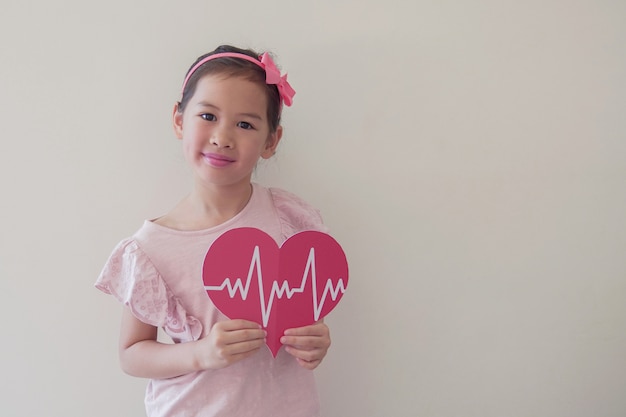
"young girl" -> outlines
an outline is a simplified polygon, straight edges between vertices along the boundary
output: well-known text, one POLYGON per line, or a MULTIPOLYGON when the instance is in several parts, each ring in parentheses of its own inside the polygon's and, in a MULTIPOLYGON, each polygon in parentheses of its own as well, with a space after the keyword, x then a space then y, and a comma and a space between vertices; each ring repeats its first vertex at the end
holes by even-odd
POLYGON ((265 343, 265 332, 258 323, 242 320, 229 320, 214 307, 204 290, 201 273, 204 257, 211 243, 227 230, 240 227, 255 227, 263 230, 280 243, 301 230, 326 230, 316 209, 288 192, 251 183, 252 172, 260 158, 269 159, 275 152, 283 133, 280 120, 283 104, 289 106, 295 93, 268 55, 222 45, 214 51, 199 58, 188 71, 183 85, 182 98, 173 108, 173 127, 194 177, 192 191, 166 215, 145 223, 134 235, 117 245, 97 281, 96 287, 124 303, 119 349, 121 368, 129 374, 150 379, 145 399, 148 416, 305 416, 319 416, 319 405, 312 370, 320 364, 330 345, 329 329, 323 323, 287 330, 281 340, 284 346, 274 360, 265 343), (157 340, 157 328, 162 328, 175 343, 163 343, 157 340))

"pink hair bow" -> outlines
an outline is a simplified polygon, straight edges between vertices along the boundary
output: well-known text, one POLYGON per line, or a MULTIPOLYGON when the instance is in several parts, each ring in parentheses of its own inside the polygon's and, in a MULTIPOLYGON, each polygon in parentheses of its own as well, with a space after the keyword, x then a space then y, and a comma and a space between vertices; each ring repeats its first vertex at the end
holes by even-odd
POLYGON ((279 71, 271 57, 267 52, 259 57, 260 61, 248 55, 234 52, 224 52, 210 55, 199 61, 189 70, 183 83, 182 90, 184 92, 187 83, 196 70, 201 66, 207 62, 214 59, 226 57, 232 57, 246 60, 255 64, 264 69, 266 74, 266 83, 277 86, 281 100, 288 106, 292 104, 295 91, 290 85, 287 80, 287 75, 281 76, 279 71))
POLYGON ((281 76, 280 72, 276 66, 270 55, 266 52, 259 58, 266 73, 266 83, 276 85, 282 100, 287 106, 291 106, 295 92, 287 80, 287 74, 281 76))

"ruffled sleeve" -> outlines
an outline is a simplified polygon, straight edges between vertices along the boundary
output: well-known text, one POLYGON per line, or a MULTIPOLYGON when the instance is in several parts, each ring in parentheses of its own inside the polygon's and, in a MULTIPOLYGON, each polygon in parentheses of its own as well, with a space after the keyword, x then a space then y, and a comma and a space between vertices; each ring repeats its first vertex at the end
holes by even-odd
POLYGON ((328 233, 328 228, 324 224, 319 211, 301 198, 287 191, 277 188, 270 188, 271 195, 281 224, 283 240, 288 238, 297 233, 302 231, 311 230, 328 233))
POLYGON ((163 328, 168 335, 176 342, 183 342, 197 340, 202 332, 202 324, 194 317, 188 315, 180 302, 169 289, 159 273, 148 257, 134 240, 126 239, 117 245, 102 271, 95 285, 100 290, 115 297, 119 301, 130 308, 133 315, 143 322, 150 325, 163 328))

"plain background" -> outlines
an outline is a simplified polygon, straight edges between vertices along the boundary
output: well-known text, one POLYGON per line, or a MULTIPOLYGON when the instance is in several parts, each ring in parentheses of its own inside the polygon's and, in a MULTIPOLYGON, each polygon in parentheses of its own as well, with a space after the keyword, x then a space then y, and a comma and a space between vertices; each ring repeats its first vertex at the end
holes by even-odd
POLYGON ((113 245, 139 228, 143 220, 161 215, 187 193, 190 178, 169 120, 185 72, 196 57, 224 42, 274 52, 297 91, 294 106, 284 112, 285 137, 277 157, 259 167, 257 181, 296 192, 319 208, 351 261, 351 285, 341 304, 328 318, 333 337, 332 350, 317 373, 325 416, 512 417, 516 416, 619 417, 626 415, 626 38, 626 3, 621 0, 462 0, 173 1, 3 1, 0 17, 0 189, 2 222, 0 232, 0 309, 2 320, 0 414, 4 416, 141 416, 145 381, 124 375, 117 365, 117 337, 121 306, 92 286, 113 245))

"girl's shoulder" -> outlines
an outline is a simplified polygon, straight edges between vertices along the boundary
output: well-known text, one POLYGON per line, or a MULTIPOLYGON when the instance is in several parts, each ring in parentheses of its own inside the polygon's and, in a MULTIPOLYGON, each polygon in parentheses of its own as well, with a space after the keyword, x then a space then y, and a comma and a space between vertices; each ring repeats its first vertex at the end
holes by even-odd
POLYGON ((96 288, 108 294, 112 295, 124 304, 128 304, 133 295, 135 288, 139 286, 154 287, 153 283, 161 281, 159 273, 150 260, 137 241, 134 236, 122 240, 115 246, 104 266, 95 284, 96 288))
POLYGON ((110 295, 129 308, 133 315, 143 322, 156 327, 164 327, 169 335, 179 340, 197 340, 202 330, 202 326, 196 318, 188 315, 180 302, 167 285, 159 272, 134 235, 122 240, 113 250, 101 272, 95 284, 96 288, 105 293, 110 295))
POLYGON ((283 226, 284 231, 287 236, 305 230, 314 230, 327 232, 327 228, 324 224, 319 210, 309 203, 300 197, 284 189, 272 187, 268 188, 274 206, 279 219, 283 226))

